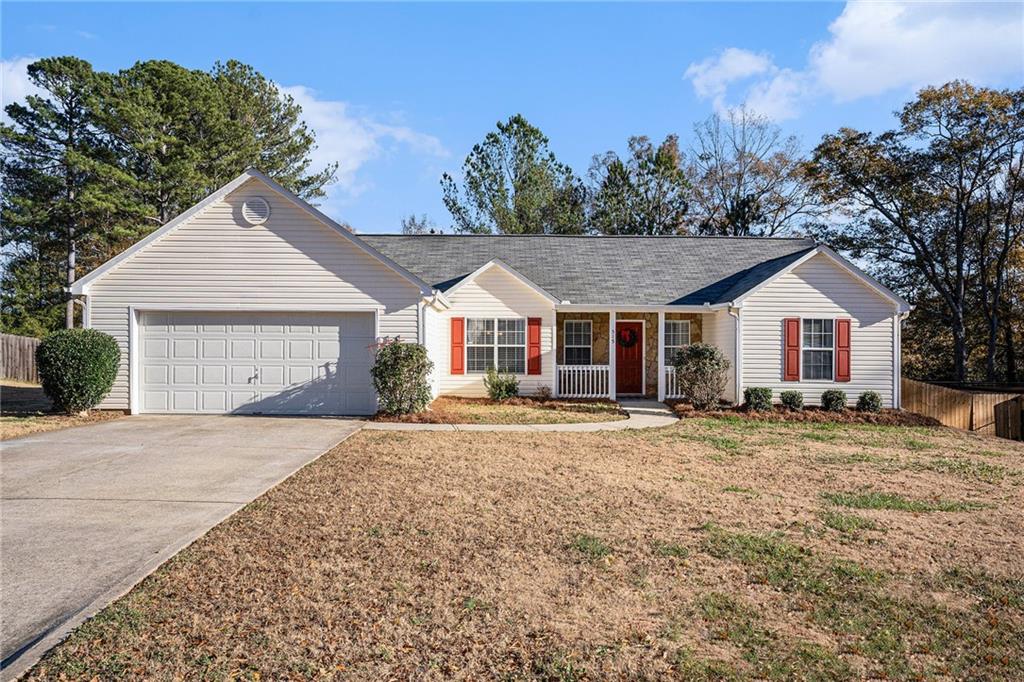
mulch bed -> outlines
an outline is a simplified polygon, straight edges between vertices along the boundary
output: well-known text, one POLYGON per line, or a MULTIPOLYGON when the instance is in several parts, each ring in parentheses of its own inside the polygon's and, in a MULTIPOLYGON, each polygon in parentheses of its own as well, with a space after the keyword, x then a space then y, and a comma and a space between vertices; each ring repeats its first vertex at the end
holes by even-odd
MULTIPOLYGON (((596 404, 613 405, 612 401, 605 399, 561 399, 543 400, 527 397, 519 397, 501 401, 497 401, 486 398, 472 398, 443 396, 434 400, 424 412, 402 415, 388 415, 379 413, 373 417, 373 421, 417 423, 461 423, 465 421, 458 412, 459 406, 517 406, 535 409, 590 414, 595 412, 592 406, 596 404)), ((621 409, 614 413, 625 414, 621 409)), ((608 414, 613 414, 609 409, 608 414)))
POLYGON ((811 406, 799 411, 776 405, 771 412, 750 410, 745 406, 731 407, 723 406, 715 410, 697 410, 686 401, 667 401, 679 418, 716 418, 739 417, 752 420, 783 422, 865 424, 886 426, 937 427, 942 425, 938 420, 916 413, 902 410, 884 409, 879 412, 864 412, 848 409, 841 412, 834 412, 811 406))

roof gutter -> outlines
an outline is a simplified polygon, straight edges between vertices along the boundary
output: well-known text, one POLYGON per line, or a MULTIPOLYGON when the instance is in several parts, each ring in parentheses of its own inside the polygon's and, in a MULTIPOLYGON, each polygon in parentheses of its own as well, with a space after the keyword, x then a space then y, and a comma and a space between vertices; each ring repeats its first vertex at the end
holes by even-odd
POLYGON ((615 312, 682 312, 699 313, 729 308, 732 303, 719 303, 713 304, 706 302, 702 305, 665 304, 657 305, 646 304, 626 305, 609 305, 595 304, 597 305, 563 302, 555 304, 555 309, 561 311, 615 312))

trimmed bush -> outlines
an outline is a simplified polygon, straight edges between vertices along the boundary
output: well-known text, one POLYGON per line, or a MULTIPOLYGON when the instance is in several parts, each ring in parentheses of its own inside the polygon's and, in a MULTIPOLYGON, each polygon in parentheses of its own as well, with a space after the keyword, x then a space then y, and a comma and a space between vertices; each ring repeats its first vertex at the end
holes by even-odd
POLYGON ((704 410, 716 407, 721 399, 728 379, 729 362, 718 347, 704 343, 695 343, 680 350, 674 359, 678 388, 690 401, 697 410, 704 410))
POLYGON ((879 412, 882 407, 882 399, 878 392, 869 390, 864 392, 859 396, 856 407, 858 411, 865 412, 879 412))
POLYGON ((86 411, 98 404, 109 392, 116 377, 121 354, 115 339, 109 335, 93 329, 66 329, 52 333, 42 340, 36 351, 36 362, 44 391, 57 408, 69 414, 74 414, 86 411))
POLYGON ((397 338, 386 338, 377 348, 375 363, 371 369, 374 385, 378 395, 379 410, 386 414, 407 414, 423 411, 431 401, 431 394, 428 377, 433 368, 433 363, 429 360, 424 346, 412 343, 403 343, 397 338))
POLYGON ((837 389, 830 389, 823 392, 821 398, 821 406, 824 410, 834 412, 841 412, 846 408, 847 398, 844 391, 837 389))
POLYGON ((780 393, 781 404, 790 410, 799 411, 803 409, 803 396, 802 392, 795 390, 787 390, 780 393))
POLYGON ((489 396, 492 400, 499 401, 517 397, 519 394, 519 386, 518 381, 514 375, 510 374, 503 374, 498 372, 493 368, 489 368, 484 378, 484 384, 489 396))
POLYGON ((773 402, 772 389, 765 387, 749 387, 744 390, 744 401, 748 409, 761 412, 766 411, 771 411, 773 402))

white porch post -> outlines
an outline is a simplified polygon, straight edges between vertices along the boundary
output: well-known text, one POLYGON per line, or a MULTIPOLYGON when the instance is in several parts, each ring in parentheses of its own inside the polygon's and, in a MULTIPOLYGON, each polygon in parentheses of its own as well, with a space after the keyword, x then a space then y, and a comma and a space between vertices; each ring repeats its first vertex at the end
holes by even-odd
POLYGON ((617 313, 613 310, 609 312, 609 328, 608 341, 609 363, 609 376, 608 380, 609 392, 609 399, 613 401, 616 399, 616 348, 615 344, 617 313))
POLYGON ((558 361, 558 354, 557 313, 556 311, 554 324, 551 329, 552 335, 552 365, 553 375, 552 386, 553 394, 556 398, 560 396, 558 361))
POLYGON ((657 361, 658 365, 657 375, 658 379, 658 388, 657 395, 659 403, 666 399, 665 382, 665 366, 664 349, 665 327, 665 312, 662 310, 658 312, 658 324, 657 335, 658 339, 657 343, 658 355, 657 361))

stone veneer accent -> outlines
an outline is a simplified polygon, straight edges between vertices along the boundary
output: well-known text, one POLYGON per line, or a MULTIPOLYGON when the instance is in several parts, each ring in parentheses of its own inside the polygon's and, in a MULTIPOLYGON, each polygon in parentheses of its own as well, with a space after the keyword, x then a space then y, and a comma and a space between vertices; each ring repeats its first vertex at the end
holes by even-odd
MULTIPOLYGON (((609 364, 608 347, 608 330, 610 318, 609 313, 599 312, 557 312, 556 317, 556 356, 558 364, 564 364, 564 320, 590 320, 592 324, 592 365, 609 364)), ((658 322, 658 313, 621 312, 616 315, 618 320, 645 320, 645 354, 646 390, 645 397, 656 397, 658 385, 658 342, 657 338, 658 322)), ((693 313, 666 313, 666 319, 691 320, 691 343, 696 343, 702 340, 702 315, 693 313)))

